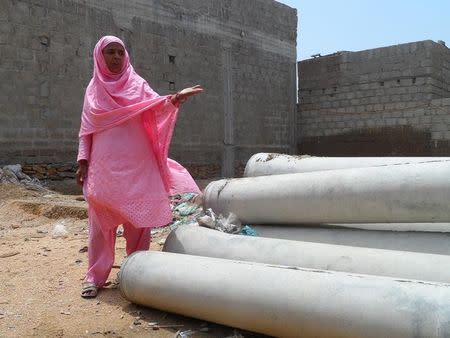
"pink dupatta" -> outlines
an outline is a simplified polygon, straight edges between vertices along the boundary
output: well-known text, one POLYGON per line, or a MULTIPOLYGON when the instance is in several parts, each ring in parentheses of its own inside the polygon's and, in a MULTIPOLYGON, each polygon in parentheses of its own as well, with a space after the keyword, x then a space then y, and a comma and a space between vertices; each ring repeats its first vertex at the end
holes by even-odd
POLYGON ((86 90, 83 108, 81 125, 79 137, 100 132, 117 126, 141 114, 141 119, 150 143, 154 152, 164 185, 168 194, 173 194, 185 192, 201 192, 187 170, 175 161, 168 158, 168 152, 178 112, 178 108, 172 105, 169 96, 160 96, 152 90, 146 81, 135 72, 129 60, 129 56, 122 41, 118 38, 113 36, 104 36, 97 43, 94 50, 94 71, 93 76, 86 90), (117 42, 125 48, 125 58, 122 70, 117 74, 110 72, 105 62, 102 52, 105 47, 112 42, 117 42))

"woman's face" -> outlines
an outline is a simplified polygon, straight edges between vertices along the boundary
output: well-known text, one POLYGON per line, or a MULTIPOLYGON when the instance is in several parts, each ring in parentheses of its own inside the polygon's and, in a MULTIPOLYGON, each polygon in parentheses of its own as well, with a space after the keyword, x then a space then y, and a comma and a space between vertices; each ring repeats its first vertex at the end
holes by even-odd
POLYGON ((118 42, 114 42, 109 44, 104 48, 102 52, 107 66, 110 71, 115 74, 119 73, 122 69, 125 56, 125 51, 121 44, 117 43, 118 42))

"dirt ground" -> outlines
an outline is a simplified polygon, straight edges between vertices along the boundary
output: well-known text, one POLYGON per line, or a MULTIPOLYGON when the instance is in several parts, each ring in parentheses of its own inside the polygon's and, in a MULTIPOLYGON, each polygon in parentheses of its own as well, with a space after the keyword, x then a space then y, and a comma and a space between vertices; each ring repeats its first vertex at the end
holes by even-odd
MULTIPOLYGON (((135 305, 122 298, 115 282, 118 269, 114 268, 110 277, 111 285, 101 291, 96 299, 87 300, 80 297, 80 288, 87 265, 87 219, 86 204, 81 195, 63 194, 52 191, 35 191, 12 185, 0 185, 0 337, 172 337, 176 337, 179 330, 183 332, 191 330, 196 332, 189 337, 263 337, 251 333, 135 305), (67 237, 53 238, 52 233, 56 223, 63 220, 68 233, 67 237), (162 325, 180 325, 175 327, 154 330, 151 323, 162 325)), ((120 264, 125 255, 125 243, 123 238, 119 237, 116 244, 116 266, 120 264)), ((152 237, 151 250, 161 250, 160 241, 167 236, 169 229, 152 237)))

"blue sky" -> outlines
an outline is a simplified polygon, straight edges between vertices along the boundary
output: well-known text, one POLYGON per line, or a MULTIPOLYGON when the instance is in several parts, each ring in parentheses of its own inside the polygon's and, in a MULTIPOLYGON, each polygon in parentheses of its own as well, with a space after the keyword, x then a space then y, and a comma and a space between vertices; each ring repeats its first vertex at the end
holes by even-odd
POLYGON ((301 60, 309 58, 313 54, 319 53, 323 55, 343 50, 354 51, 422 40, 444 40, 450 48, 450 0, 444 0, 308 0, 280 0, 278 1, 298 9, 298 21, 297 58, 301 60))

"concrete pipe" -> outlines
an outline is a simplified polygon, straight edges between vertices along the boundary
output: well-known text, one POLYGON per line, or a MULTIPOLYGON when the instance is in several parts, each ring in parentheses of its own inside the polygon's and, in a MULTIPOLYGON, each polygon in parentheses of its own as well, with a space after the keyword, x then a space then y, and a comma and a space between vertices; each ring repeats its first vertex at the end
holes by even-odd
POLYGON ((171 232, 166 240, 163 251, 192 255, 263 263, 270 264, 295 266, 305 268, 340 271, 346 272, 439 282, 450 283, 450 256, 389 250, 376 249, 317 243, 235 235, 225 233, 197 226, 184 225, 171 232))
POLYGON ((329 224, 323 225, 327 227, 336 229, 347 228, 369 230, 399 231, 408 232, 441 232, 446 233, 450 232, 450 223, 346 223, 348 224, 343 223, 341 224, 329 224))
POLYGON ((119 278, 120 289, 124 297, 132 302, 166 311, 278 337, 448 337, 450 333, 450 285, 403 280, 375 276, 355 275, 339 272, 296 268, 169 253, 147 251, 134 253, 122 265, 119 278))
POLYGON ((306 223, 381 223, 404 222, 450 222, 450 162, 437 162, 406 165, 335 170, 305 173, 265 176, 223 180, 212 182, 205 188, 204 201, 206 208, 211 208, 217 213, 235 213, 242 222, 256 224, 285 223, 289 224, 306 223))
POLYGON ((245 166, 244 176, 249 177, 295 173, 300 173, 316 171, 356 168, 417 163, 425 162, 450 161, 450 157, 312 157, 307 155, 299 156, 295 156, 283 154, 271 153, 257 153, 250 158, 245 166))
POLYGON ((255 225, 254 228, 261 237, 284 239, 310 242, 352 246, 392 250, 418 252, 442 255, 450 255, 450 233, 414 232, 374 231, 369 231, 357 229, 341 229, 317 227, 317 226, 312 227, 288 225, 255 225))

